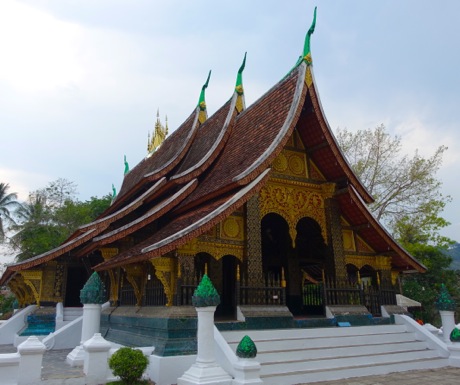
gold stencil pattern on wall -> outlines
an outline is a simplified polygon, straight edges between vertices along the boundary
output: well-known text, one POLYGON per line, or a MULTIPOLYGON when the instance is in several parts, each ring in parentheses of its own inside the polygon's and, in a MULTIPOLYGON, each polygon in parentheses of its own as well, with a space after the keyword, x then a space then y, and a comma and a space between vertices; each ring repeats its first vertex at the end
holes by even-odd
POLYGON ((275 172, 291 176, 307 178, 306 165, 306 158, 305 154, 297 151, 292 151, 284 149, 282 151, 274 161, 272 165, 275 172))
POLYGON ((243 227, 244 229, 244 219, 241 217, 230 216, 224 220, 221 224, 221 238, 226 239, 243 240, 244 238, 243 227))

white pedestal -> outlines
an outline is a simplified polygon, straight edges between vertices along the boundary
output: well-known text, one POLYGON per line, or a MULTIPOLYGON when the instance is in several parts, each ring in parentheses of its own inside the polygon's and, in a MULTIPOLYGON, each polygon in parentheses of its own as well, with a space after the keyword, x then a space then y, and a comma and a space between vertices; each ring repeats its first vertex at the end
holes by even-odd
POLYGON ((451 343, 450 339, 450 335, 455 326, 454 312, 452 311, 439 311, 441 318, 442 322, 443 338, 446 344, 450 344, 451 343))
POLYGON ((84 360, 84 371, 86 378, 86 385, 95 385, 105 383, 107 379, 108 370, 108 357, 111 344, 102 337, 100 333, 95 333, 93 337, 85 342, 83 345, 85 351, 84 360))
POLYGON ((83 309, 82 331, 82 335, 80 345, 76 347, 67 355, 66 362, 73 367, 76 366, 83 366, 84 362, 84 351, 83 344, 88 340, 94 336, 94 334, 99 333, 100 328, 101 304, 84 304, 83 309))
POLYGON ((455 367, 460 367, 460 343, 456 342, 453 343, 447 346, 448 349, 450 353, 449 360, 449 365, 455 367))
POLYGON ((215 306, 197 307, 198 321, 197 339, 198 345, 197 350, 197 357, 196 362, 177 380, 177 385, 199 385, 203 384, 210 385, 231 385, 232 381, 232 377, 220 367, 215 360, 214 341, 214 318, 215 306))
POLYGON ((260 378, 260 371, 261 367, 260 363, 252 359, 243 359, 239 358, 237 362, 233 365, 235 372, 235 377, 232 382, 232 385, 244 385, 249 384, 254 385, 259 384, 263 384, 263 382, 260 378))
POLYGON ((38 384, 41 380, 41 372, 43 355, 46 349, 45 345, 35 336, 32 336, 18 346, 18 352, 21 356, 21 360, 19 366, 19 374, 18 381, 20 385, 31 384, 38 384))

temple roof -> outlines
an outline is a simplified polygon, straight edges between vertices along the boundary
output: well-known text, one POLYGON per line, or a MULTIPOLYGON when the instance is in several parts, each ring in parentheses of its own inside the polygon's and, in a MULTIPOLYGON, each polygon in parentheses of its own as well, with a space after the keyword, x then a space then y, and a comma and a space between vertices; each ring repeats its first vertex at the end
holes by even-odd
POLYGON ((290 72, 251 106, 245 110, 240 72, 232 97, 214 114, 207 119, 204 100, 204 85, 199 104, 182 125, 169 136, 160 146, 125 175, 120 191, 110 208, 95 221, 80 228, 59 247, 29 260, 9 266, 0 281, 2 285, 17 271, 28 269, 68 253, 78 258, 147 228, 138 242, 111 259, 96 266, 97 271, 158 257, 171 251, 209 230, 256 194, 270 176, 272 162, 280 153, 296 129, 310 158, 327 181, 336 183, 336 199, 344 218, 376 252, 392 256, 393 266, 401 270, 409 268, 424 272, 426 268, 399 246, 369 211, 366 204, 373 202, 372 197, 354 173, 339 147, 326 120, 319 98, 311 64, 311 56, 309 52, 290 72))

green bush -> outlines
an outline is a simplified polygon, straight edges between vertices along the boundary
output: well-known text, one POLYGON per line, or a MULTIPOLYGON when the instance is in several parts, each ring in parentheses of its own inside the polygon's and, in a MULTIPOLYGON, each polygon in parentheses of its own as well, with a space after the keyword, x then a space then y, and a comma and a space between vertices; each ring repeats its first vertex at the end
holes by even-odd
POLYGON ((132 385, 138 382, 148 365, 148 359, 140 350, 127 347, 123 347, 116 351, 109 359, 109 366, 115 375, 120 377, 123 382, 128 385, 132 385))

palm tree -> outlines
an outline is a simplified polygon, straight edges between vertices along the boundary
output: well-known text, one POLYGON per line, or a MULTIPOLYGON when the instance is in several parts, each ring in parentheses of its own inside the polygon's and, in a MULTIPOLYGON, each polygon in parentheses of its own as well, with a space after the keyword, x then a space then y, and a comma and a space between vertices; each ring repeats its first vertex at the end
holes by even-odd
POLYGON ((21 204, 17 200, 17 193, 8 193, 9 185, 5 183, 0 183, 0 242, 3 242, 5 238, 5 233, 9 224, 15 224, 15 219, 11 216, 14 210, 21 207, 21 204))

